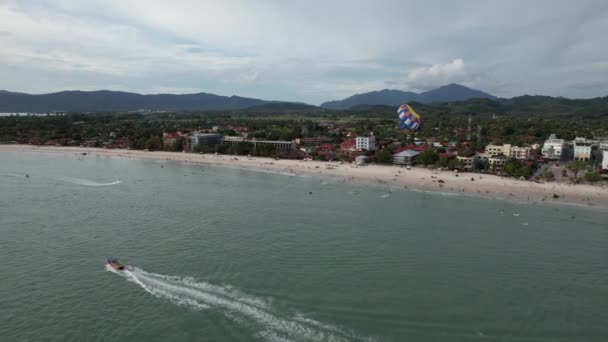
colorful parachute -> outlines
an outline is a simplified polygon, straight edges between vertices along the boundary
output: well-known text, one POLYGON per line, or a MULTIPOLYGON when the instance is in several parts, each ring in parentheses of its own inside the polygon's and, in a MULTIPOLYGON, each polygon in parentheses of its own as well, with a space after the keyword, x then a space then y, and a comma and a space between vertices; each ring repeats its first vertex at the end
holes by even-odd
POLYGON ((421 119, 419 115, 413 110, 413 108, 406 104, 400 106, 398 110, 399 118, 399 126, 401 129, 413 131, 418 129, 421 123, 421 119))

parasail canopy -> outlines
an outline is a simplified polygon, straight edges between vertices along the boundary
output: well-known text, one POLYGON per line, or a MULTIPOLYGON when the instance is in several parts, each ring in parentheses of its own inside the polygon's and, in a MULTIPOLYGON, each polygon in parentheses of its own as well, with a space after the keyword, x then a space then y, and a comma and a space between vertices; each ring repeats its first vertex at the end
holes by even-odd
POLYGON ((421 120, 420 116, 415 112, 411 106, 405 104, 400 106, 398 110, 399 118, 399 126, 401 129, 413 131, 417 130, 420 126, 421 120))

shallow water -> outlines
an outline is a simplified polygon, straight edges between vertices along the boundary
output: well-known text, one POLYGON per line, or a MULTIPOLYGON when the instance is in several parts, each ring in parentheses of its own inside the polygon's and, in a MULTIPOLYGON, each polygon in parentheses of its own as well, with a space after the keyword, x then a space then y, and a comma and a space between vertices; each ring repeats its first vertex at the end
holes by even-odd
POLYGON ((606 212, 577 207, 528 205, 461 196, 392 190, 339 183, 313 178, 153 161, 1 152, 0 161, 0 341, 478 341, 605 341, 608 336, 608 248, 608 218, 606 212), (112 272, 105 268, 104 259, 114 255, 128 265, 126 272, 112 272))

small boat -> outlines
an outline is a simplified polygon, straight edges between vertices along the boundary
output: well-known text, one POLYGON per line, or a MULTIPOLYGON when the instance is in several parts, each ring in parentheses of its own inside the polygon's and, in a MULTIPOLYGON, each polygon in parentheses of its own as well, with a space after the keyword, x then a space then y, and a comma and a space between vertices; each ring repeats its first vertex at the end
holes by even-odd
POLYGON ((115 258, 108 258, 107 260, 107 264, 111 267, 116 270, 124 270, 124 266, 115 258))

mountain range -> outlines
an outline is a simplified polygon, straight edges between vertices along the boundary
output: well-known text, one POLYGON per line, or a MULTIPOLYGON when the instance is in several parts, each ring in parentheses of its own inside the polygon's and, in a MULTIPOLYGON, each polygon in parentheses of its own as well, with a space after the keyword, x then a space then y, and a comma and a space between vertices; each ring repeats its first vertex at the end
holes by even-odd
POLYGON ((583 100, 575 100, 545 96, 523 96, 510 99, 499 99, 487 93, 455 84, 451 84, 436 89, 420 93, 408 92, 397 90, 384 90, 354 95, 343 100, 326 102, 319 107, 297 102, 270 101, 259 99, 236 96, 223 96, 205 93, 177 95, 169 94, 145 95, 133 93, 113 91, 66 91, 55 93, 35 95, 0 90, 0 113, 31 112, 110 112, 143 110, 148 111, 231 111, 268 112, 311 112, 323 110, 337 110, 380 111, 409 102, 417 102, 423 106, 461 111, 484 111, 497 113, 519 111, 527 113, 542 113, 546 112, 569 113, 579 112, 584 109, 584 113, 606 113, 608 106, 608 97, 583 100))
POLYGON ((101 90, 102 91, 66 91, 54 93, 37 95, 0 91, 0 112, 89 112, 112 111, 130 111, 143 110, 166 111, 215 110, 238 110, 269 103, 271 101, 235 96, 223 96, 206 93, 187 94, 181 95, 167 94, 145 95, 125 92, 101 90))
POLYGON ((458 84, 450 84, 435 89, 420 93, 386 89, 379 91, 374 91, 366 93, 354 95, 342 100, 325 102, 320 106, 326 109, 343 110, 362 105, 379 105, 398 106, 404 103, 410 102, 429 103, 447 102, 462 101, 475 98, 496 99, 496 97, 492 95, 479 90, 472 89, 458 84))

